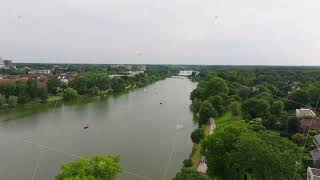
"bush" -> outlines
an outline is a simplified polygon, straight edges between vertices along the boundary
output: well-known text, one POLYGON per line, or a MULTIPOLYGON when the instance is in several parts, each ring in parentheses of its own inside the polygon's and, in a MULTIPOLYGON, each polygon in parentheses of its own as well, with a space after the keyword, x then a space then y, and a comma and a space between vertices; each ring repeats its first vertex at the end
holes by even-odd
POLYGON ((15 107, 17 105, 18 101, 18 97, 16 96, 9 96, 8 101, 9 106, 11 107, 15 107))
POLYGON ((232 115, 237 116, 241 115, 241 103, 237 102, 238 101, 234 101, 232 102, 231 102, 228 108, 230 110, 232 114, 232 115))
POLYGON ((204 140, 205 135, 204 134, 204 130, 202 129, 197 129, 193 131, 191 135, 192 142, 198 144, 203 138, 204 140))
POLYGON ((294 136, 293 134, 291 138, 293 142, 299 145, 302 145, 303 144, 305 139, 304 135, 299 133, 295 133, 294 136))
POLYGON ((61 168, 62 172, 58 174, 55 178, 57 180, 92 180, 113 180, 117 179, 117 175, 122 172, 122 168, 119 162, 120 162, 120 156, 93 156, 95 157, 88 158, 84 158, 84 157, 69 163, 63 164, 61 168))
POLYGON ((72 88, 66 88, 63 92, 63 99, 67 101, 74 100, 78 98, 79 96, 77 91, 72 88))
POLYGON ((187 160, 186 158, 183 162, 183 167, 187 168, 188 167, 192 167, 193 165, 193 163, 191 159, 189 157, 187 160))

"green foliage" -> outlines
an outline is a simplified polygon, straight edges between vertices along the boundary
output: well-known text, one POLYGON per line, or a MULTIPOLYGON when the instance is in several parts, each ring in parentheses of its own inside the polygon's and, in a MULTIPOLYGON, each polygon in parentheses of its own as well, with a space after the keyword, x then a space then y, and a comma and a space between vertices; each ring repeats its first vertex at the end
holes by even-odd
POLYGON ((4 105, 6 102, 5 95, 4 97, 1 93, 0 96, 0 107, 4 105))
POLYGON ((9 98, 9 96, 17 96, 18 98, 18 102, 16 103, 23 104, 35 99, 39 99, 46 100, 47 96, 46 90, 37 86, 37 81, 35 80, 29 80, 25 82, 19 81, 18 81, 14 83, 4 84, 0 85, 0 93, 7 98, 9 98))
POLYGON ((228 107, 228 110, 233 114, 231 115, 237 116, 241 115, 241 103, 236 101, 234 101, 230 103, 228 107))
POLYGON ((181 172, 177 173, 175 177, 174 176, 173 180, 210 180, 210 179, 207 175, 203 174, 191 169, 187 169, 183 168, 181 172))
POLYGON ((16 96, 9 96, 8 101, 9 106, 11 107, 15 107, 17 105, 18 101, 18 97, 16 96))
POLYGON ((224 100, 221 96, 217 95, 213 96, 210 96, 208 99, 212 107, 216 110, 217 114, 217 116, 222 115, 225 110, 225 104, 226 104, 224 100))
POLYGON ((183 167, 188 168, 188 167, 192 167, 193 165, 193 163, 191 159, 189 157, 187 160, 186 158, 183 162, 183 167))
POLYGON ((252 120, 249 122, 249 128, 253 130, 254 131, 262 131, 267 129, 263 126, 262 119, 260 118, 256 118, 252 120))
POLYGON ((59 93, 59 89, 63 87, 62 83, 57 79, 49 79, 47 82, 48 93, 55 95, 55 94, 59 93))
POLYGON ((202 102, 200 107, 199 114, 199 122, 200 124, 204 124, 208 122, 210 118, 211 117, 215 117, 217 114, 216 110, 212 107, 211 103, 207 100, 206 100, 202 102))
POLYGON ((290 179, 293 175, 295 169, 300 167, 295 166, 299 153, 299 148, 288 139, 280 137, 279 134, 266 131, 259 131, 257 132, 250 130, 244 122, 239 121, 229 125, 222 129, 218 129, 215 135, 210 137, 204 144, 205 150, 204 150, 208 166, 208 172, 211 177, 219 177, 223 179, 236 179, 242 175, 249 173, 253 174, 261 179, 290 179))
POLYGON ((76 100, 79 96, 77 90, 75 90, 71 88, 66 88, 65 90, 64 88, 63 95, 63 99, 67 101, 74 100, 76 100))
POLYGON ((204 129, 200 128, 196 129, 191 133, 191 138, 193 143, 199 144, 199 143, 203 138, 204 140, 205 135, 204 133, 204 129))
POLYGON ((271 106, 271 113, 274 115, 280 116, 283 112, 284 108, 284 103, 282 101, 278 100, 276 101, 274 101, 271 106))
POLYGON ((197 88, 192 92, 190 97, 192 101, 195 98, 197 98, 203 101, 204 100, 209 97, 212 96, 219 95, 217 94, 223 93, 227 94, 229 90, 229 89, 226 82, 222 79, 218 77, 212 77, 207 81, 203 81, 199 82, 197 88))
POLYGON ((250 119, 259 117, 261 118, 265 118, 269 116, 270 114, 270 107, 269 102, 264 99, 250 98, 243 102, 242 107, 242 111, 244 115, 244 117, 250 119))
POLYGON ((106 180, 104 179, 112 180, 116 179, 117 175, 121 172, 122 172, 122 168, 120 164, 119 165, 120 160, 120 156, 94 156, 96 157, 88 158, 82 158, 73 162, 64 164, 61 168, 62 172, 58 174, 55 178, 57 180, 64 180, 68 179, 72 180, 76 179, 83 180, 106 180))
POLYGON ((243 99, 247 99, 249 96, 251 92, 249 88, 247 87, 241 87, 238 91, 238 95, 243 99))
POLYGON ((309 104, 307 103, 311 101, 310 100, 308 92, 304 90, 298 90, 298 91, 291 93, 288 98, 292 101, 287 101, 286 100, 286 105, 285 103, 286 109, 293 109, 291 110, 296 109, 301 107, 301 105, 302 104, 307 104, 309 104), (293 101, 299 102, 300 104, 294 103, 293 101))
POLYGON ((299 133, 294 133, 296 134, 292 135, 291 140, 292 138, 292 141, 299 145, 303 145, 305 138, 303 134, 299 133))
POLYGON ((197 98, 195 98, 192 100, 191 109, 194 113, 197 113, 200 109, 201 105, 201 101, 197 98))

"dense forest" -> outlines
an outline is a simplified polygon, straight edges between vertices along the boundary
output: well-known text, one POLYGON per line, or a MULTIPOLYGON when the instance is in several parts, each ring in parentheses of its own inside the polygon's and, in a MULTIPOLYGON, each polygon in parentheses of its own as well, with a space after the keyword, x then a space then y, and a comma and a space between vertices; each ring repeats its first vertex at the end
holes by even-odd
MULTIPOLYGON (((313 147, 313 136, 319 133, 319 129, 310 129, 309 133, 302 132, 300 128, 300 121, 295 116, 295 108, 309 108, 316 112, 320 95, 320 69, 316 67, 273 67, 263 66, 259 67, 253 66, 203 66, 198 68, 201 74, 193 74, 192 79, 199 81, 197 88, 189 95, 192 102, 191 109, 194 113, 195 118, 199 124, 199 128, 194 131, 191 136, 194 143, 202 145, 201 154, 206 157, 208 168, 208 174, 211 178, 226 179, 245 179, 249 178, 262 179, 293 179, 304 175, 307 167, 313 166, 309 152, 313 147), (217 127, 213 135, 205 136, 202 129, 209 123, 210 117, 214 117, 217 127)), ((180 174, 185 172, 184 168, 180 174)))

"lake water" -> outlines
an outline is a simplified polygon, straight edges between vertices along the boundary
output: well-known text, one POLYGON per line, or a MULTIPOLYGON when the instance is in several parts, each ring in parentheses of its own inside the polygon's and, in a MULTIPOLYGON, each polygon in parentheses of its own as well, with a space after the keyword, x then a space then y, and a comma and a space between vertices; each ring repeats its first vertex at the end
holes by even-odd
POLYGON ((134 90, 126 94, 110 97, 92 102, 72 105, 58 104, 51 119, 52 106, 45 105, 6 112, 2 112, 0 118, 0 180, 21 180, 32 179, 33 173, 39 158, 38 170, 34 179, 40 180, 53 179, 58 172, 61 164, 77 159, 77 156, 88 156, 108 154, 121 154, 121 163, 125 171, 119 175, 119 179, 155 179, 163 179, 164 173, 167 168, 166 179, 171 179, 181 169, 182 161, 188 157, 192 150, 191 133, 196 126, 192 119, 192 114, 189 109, 189 95, 197 85, 187 79, 168 78, 146 87, 134 90), (41 153, 41 146, 44 142, 48 147, 41 153), (183 126, 180 130, 176 128, 180 121, 183 126), (89 125, 89 129, 83 129, 85 125, 89 125), (172 158, 168 162, 170 154, 172 158))

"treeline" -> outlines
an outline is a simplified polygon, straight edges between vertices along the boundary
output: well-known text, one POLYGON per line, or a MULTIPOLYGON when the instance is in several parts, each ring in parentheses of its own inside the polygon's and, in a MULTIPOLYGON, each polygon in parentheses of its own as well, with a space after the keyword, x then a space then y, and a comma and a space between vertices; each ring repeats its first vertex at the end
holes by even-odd
MULTIPOLYGON (((99 65, 97 69, 91 68, 95 66, 82 67, 84 69, 77 71, 84 71, 82 74, 74 79, 69 80, 69 84, 65 84, 56 78, 51 78, 47 80, 47 87, 39 88, 37 85, 37 80, 19 81, 0 85, 0 106, 7 104, 12 108, 18 104, 24 104, 31 101, 37 100, 46 101, 49 95, 54 96, 62 96, 66 100, 75 100, 82 96, 88 96, 103 95, 113 93, 120 93, 130 89, 141 87, 162 79, 177 73, 177 69, 172 69, 165 66, 153 66, 143 73, 132 76, 125 76, 129 74, 123 73, 124 76, 111 78, 108 76, 112 73, 99 65)), ((53 67, 49 65, 32 64, 36 67, 53 67)))
POLYGON ((13 107, 17 105, 18 104, 23 104, 28 102, 32 100, 39 100, 44 101, 47 99, 48 95, 47 89, 43 88, 39 88, 37 85, 37 81, 35 80, 31 80, 30 78, 30 80, 23 82, 25 81, 18 81, 13 83, 5 84, 0 85, 0 105, 2 106, 6 104, 7 104, 11 107, 13 107))
MULTIPOLYGON (((308 152, 309 148, 306 148, 302 157, 302 162, 298 163, 299 147, 303 145, 306 135, 299 133, 299 121, 295 116, 295 108, 316 106, 320 93, 320 84, 317 80, 320 76, 319 68, 275 67, 213 67, 202 67, 202 71, 197 78, 199 81, 197 88, 191 93, 190 98, 192 101, 191 109, 199 123, 199 128, 192 133, 191 137, 194 143, 200 143, 203 147, 203 153, 206 157, 208 166, 208 171, 211 178, 233 179, 244 178, 250 176, 262 179, 292 179, 293 174, 297 169, 298 175, 302 174, 306 167, 313 165, 308 152), (227 114, 232 114, 228 121, 229 127, 224 128, 220 127, 214 135, 207 139, 203 134, 203 126, 209 123, 209 117, 218 118, 227 114), (267 160, 272 157, 272 160, 267 160)), ((312 144, 312 138, 307 139, 307 147, 312 144)), ((312 130, 311 135, 317 134, 318 130, 312 130)))
MULTIPOLYGON (((165 78, 172 74, 173 72, 166 70, 154 70, 150 71, 146 71, 145 73, 138 74, 134 76, 128 76, 114 77, 110 78, 107 71, 89 71, 71 81, 67 89, 66 87, 62 92, 64 99, 68 100, 77 99, 81 95, 103 95, 111 93, 120 93, 130 89, 142 87, 151 83, 165 78)), ((56 87, 51 88, 51 85, 49 91, 57 89, 63 89, 61 84, 56 87)), ((59 91, 56 92, 59 93, 59 91)))

